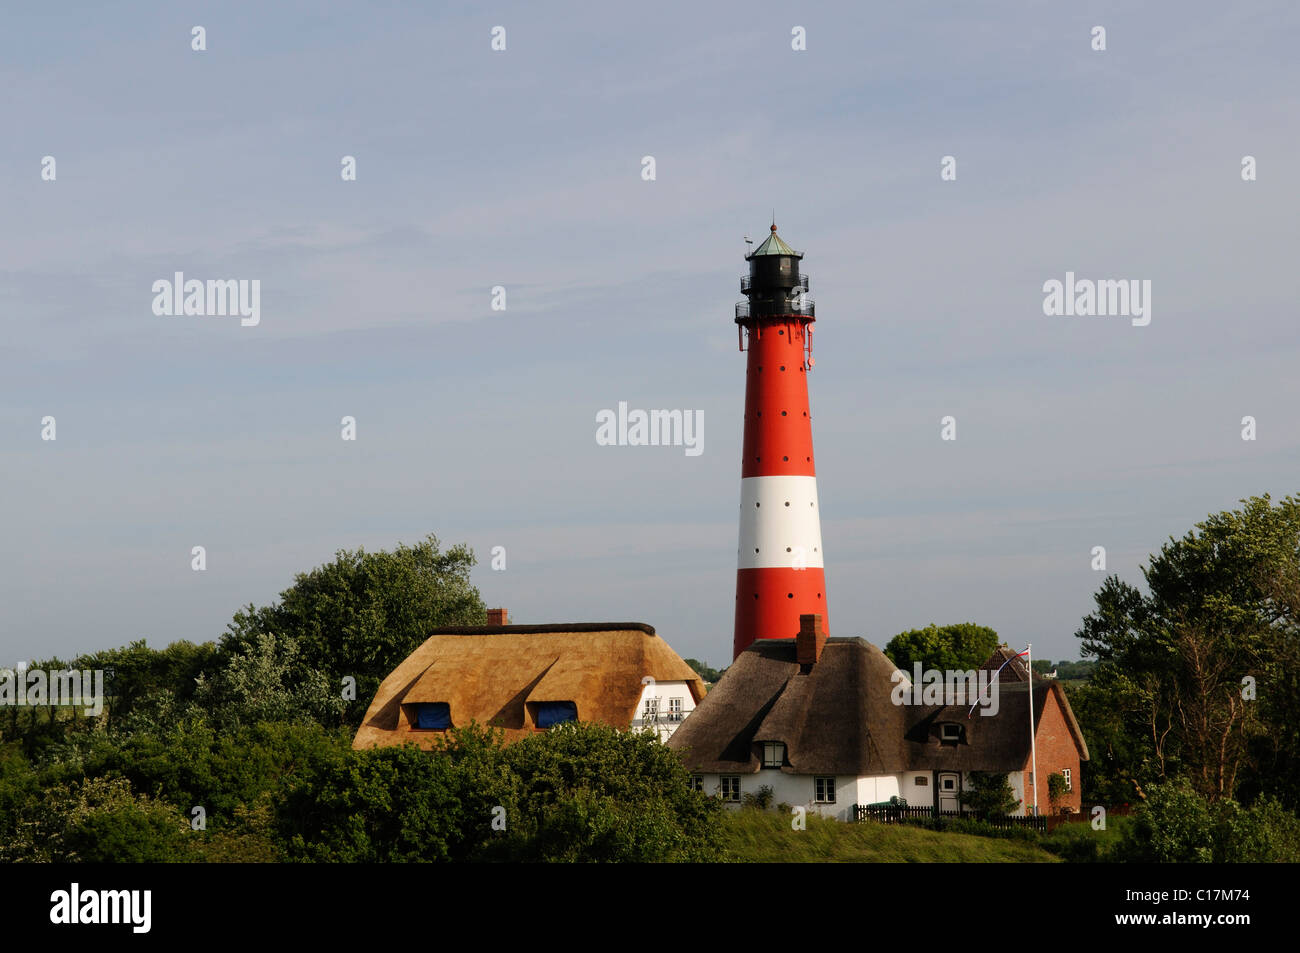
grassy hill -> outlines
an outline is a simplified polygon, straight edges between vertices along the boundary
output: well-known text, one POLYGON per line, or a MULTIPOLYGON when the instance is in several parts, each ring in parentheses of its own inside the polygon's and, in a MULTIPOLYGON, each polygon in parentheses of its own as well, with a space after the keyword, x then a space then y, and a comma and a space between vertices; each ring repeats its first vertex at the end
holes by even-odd
POLYGON ((787 815, 753 810, 728 811, 724 823, 724 844, 732 861, 745 862, 1060 862, 1061 858, 1027 841, 932 831, 904 825, 887 825, 870 822, 848 824, 808 815, 806 831, 794 831, 787 815))

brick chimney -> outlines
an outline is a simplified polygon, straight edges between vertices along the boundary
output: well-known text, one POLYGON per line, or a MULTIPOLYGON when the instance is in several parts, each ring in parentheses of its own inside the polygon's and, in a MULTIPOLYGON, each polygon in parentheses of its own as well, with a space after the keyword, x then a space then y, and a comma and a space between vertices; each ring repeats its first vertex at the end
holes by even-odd
POLYGON ((490 626, 504 626, 508 624, 508 614, 506 608, 487 609, 487 624, 490 626))
POLYGON ((800 630, 796 638, 797 661, 806 673, 819 659, 827 640, 827 634, 823 625, 823 618, 821 614, 800 614, 800 630))

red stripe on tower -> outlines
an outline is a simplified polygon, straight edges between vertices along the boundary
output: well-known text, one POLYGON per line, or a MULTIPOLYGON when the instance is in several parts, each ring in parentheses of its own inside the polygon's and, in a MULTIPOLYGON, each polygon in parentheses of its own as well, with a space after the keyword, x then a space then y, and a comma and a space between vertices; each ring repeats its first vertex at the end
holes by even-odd
POLYGON ((748 350, 741 490, 741 504, 733 658, 759 638, 794 638, 800 630, 800 614, 818 614, 828 620, 807 381, 812 364, 811 339, 814 308, 806 276, 799 273, 801 255, 781 240, 773 223, 770 236, 747 257, 751 270, 740 286, 747 299, 735 305, 741 351, 748 350))

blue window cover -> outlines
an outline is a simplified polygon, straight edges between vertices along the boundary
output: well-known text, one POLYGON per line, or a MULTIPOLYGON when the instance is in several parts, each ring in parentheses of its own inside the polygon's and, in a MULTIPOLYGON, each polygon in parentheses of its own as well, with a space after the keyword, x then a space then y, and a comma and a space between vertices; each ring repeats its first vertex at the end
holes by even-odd
POLYGON ((537 712, 537 723, 540 728, 548 728, 557 724, 577 720, 576 704, 570 700, 560 702, 546 702, 538 703, 537 712))
POLYGON ((449 703, 421 703, 416 705, 417 728, 421 730, 445 730, 451 727, 449 703))

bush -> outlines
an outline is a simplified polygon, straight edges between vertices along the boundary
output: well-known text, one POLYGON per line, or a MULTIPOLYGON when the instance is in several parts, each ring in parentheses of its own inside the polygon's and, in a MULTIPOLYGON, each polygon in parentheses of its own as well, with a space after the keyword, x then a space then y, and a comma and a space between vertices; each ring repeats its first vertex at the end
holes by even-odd
POLYGON ((569 723, 502 748, 500 733, 477 728, 454 729, 437 750, 423 751, 413 746, 342 752, 316 761, 276 804, 275 837, 280 847, 291 859, 341 861, 501 860, 506 861, 660 861, 717 859, 721 807, 711 797, 689 790, 688 774, 677 755, 650 733, 623 732, 601 724, 569 723))
POLYGON ((562 795, 531 818, 523 837, 506 842, 507 848, 502 853, 512 859, 539 862, 654 862, 692 858, 694 846, 669 803, 662 799, 642 804, 623 802, 584 787, 562 795))
POLYGON ((277 803, 276 835, 287 857, 294 860, 347 862, 446 861, 463 855, 468 826, 462 814, 455 768, 450 760, 409 745, 340 753, 337 757, 320 759, 307 768, 302 779, 277 803))
POLYGON ((1196 793, 1185 780, 1150 787, 1146 801, 1136 810, 1134 822, 1126 831, 1120 849, 1122 858, 1129 861, 1186 863, 1191 862, 1210 862, 1213 857, 1213 826, 1208 803, 1196 793))
POLYGON ((1119 844, 1118 858, 1126 861, 1184 863, 1195 862, 1294 862, 1300 859, 1300 821, 1277 801, 1265 800, 1249 808, 1227 799, 1211 804, 1200 796, 1184 778, 1151 788, 1145 803, 1140 806, 1119 844))
POLYGON ((95 778, 46 790, 40 798, 30 803, 17 824, 14 838, 0 847, 0 860, 48 862, 162 862, 192 860, 196 856, 189 823, 174 806, 132 792, 126 779, 95 778))
POLYGON ((1281 862, 1292 863, 1300 861, 1300 820, 1275 799, 1267 799, 1245 809, 1233 801, 1225 801, 1216 806, 1216 827, 1215 862, 1281 862))
POLYGON ((509 835, 489 851, 490 857, 513 860, 654 861, 714 860, 719 856, 721 804, 712 797, 689 789, 689 774, 678 756, 651 733, 620 731, 604 724, 569 723, 526 738, 504 749, 503 757, 519 785, 509 835), (548 833, 584 815, 596 820, 622 818, 630 835, 581 840, 581 851, 556 851, 548 833), (635 818, 644 814, 644 824, 635 818))
POLYGON ((143 702, 156 692, 168 692, 180 703, 187 702, 193 694, 197 677, 215 664, 216 647, 210 643, 196 645, 186 641, 175 642, 160 650, 149 649, 143 639, 124 647, 80 656, 73 664, 79 669, 103 669, 105 673, 105 692, 109 697, 108 714, 111 721, 127 718, 143 702))
POLYGON ((961 803, 972 810, 980 818, 1010 814, 1019 806, 1020 802, 1015 796, 1006 773, 969 772, 970 789, 961 794, 961 803))
POLYGON ((237 807, 251 808, 281 788, 287 778, 314 757, 347 749, 348 742, 341 733, 327 731, 317 725, 267 722, 218 733, 204 718, 190 717, 157 732, 136 732, 124 737, 112 734, 83 734, 75 742, 59 747, 41 769, 42 786, 72 783, 84 777, 125 777, 134 790, 174 804, 186 817, 195 805, 205 807, 209 828, 221 828, 233 822, 237 807))
POLYGON ((303 665, 299 643, 290 636, 277 636, 263 632, 257 634, 243 652, 232 652, 225 665, 210 676, 200 675, 196 683, 193 699, 217 728, 227 729, 266 721, 315 723, 337 727, 347 706, 338 687, 324 673, 303 665))
POLYGON ((745 792, 742 798, 743 806, 750 809, 767 810, 772 804, 774 800, 774 789, 769 785, 761 785, 757 792, 745 792))

